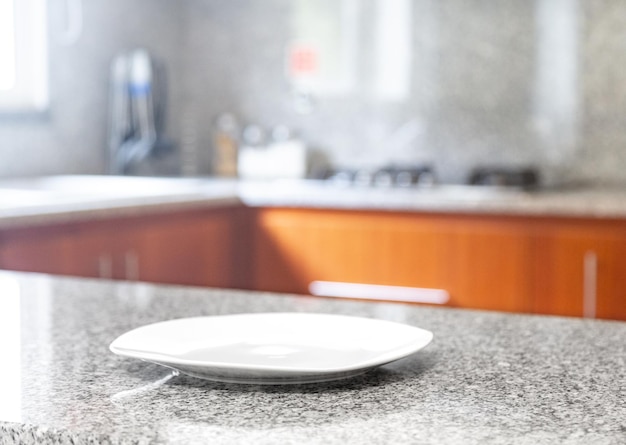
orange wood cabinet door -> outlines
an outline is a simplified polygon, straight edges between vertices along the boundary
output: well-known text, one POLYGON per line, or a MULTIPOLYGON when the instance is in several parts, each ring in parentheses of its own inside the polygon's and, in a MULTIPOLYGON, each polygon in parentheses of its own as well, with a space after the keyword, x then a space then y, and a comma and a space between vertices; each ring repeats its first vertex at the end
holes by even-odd
POLYGON ((0 267, 9 270, 66 275, 71 273, 73 260, 72 256, 75 250, 76 240, 74 230, 36 229, 15 229, 4 231, 0 236, 0 267))
POLYGON ((223 210, 206 214, 169 219, 141 225, 127 230, 119 252, 120 262, 124 266, 125 279, 155 282, 217 287, 237 287, 234 280, 235 256, 234 242, 236 225, 233 212, 223 210))
POLYGON ((0 267, 5 269, 87 277, 94 277, 178 284, 224 287, 243 287, 240 283, 241 274, 236 261, 242 236, 238 235, 241 230, 241 221, 240 209, 233 208, 148 217, 115 219, 28 229, 8 229, 0 233, 0 267))
POLYGON ((532 275, 531 240, 531 228, 526 220, 513 218, 504 218, 492 216, 482 217, 459 217, 447 222, 451 229, 449 266, 453 274, 449 287, 451 294, 451 305, 459 307, 516 312, 528 312, 532 311, 531 286, 532 275))
POLYGON ((87 255, 75 254, 77 262, 74 266, 75 274, 81 274, 82 270, 95 262, 109 268, 110 278, 124 280, 217 287, 235 287, 234 275, 235 255, 236 209, 217 209, 208 211, 127 219, 114 220, 85 224, 80 227, 78 236, 82 245, 88 246, 87 255), (94 254, 88 252, 98 252, 96 259, 94 254))
POLYGON ((563 221, 556 223, 546 224, 537 229, 534 248, 535 268, 534 291, 534 311, 538 313, 573 316, 582 316, 626 320, 626 225, 616 222, 612 223, 591 221, 575 223, 563 221))
POLYGON ((529 311, 531 307, 529 279, 531 272, 529 228, 521 221, 487 218, 471 218, 452 215, 430 215, 403 213, 278 209, 262 209, 257 213, 255 255, 255 288, 262 290, 285 292, 308 293, 310 283, 316 280, 370 284, 377 284, 445 290, 450 294, 450 306, 511 311, 529 311))
POLYGON ((420 221, 408 215, 394 214, 313 210, 263 209, 257 212, 256 222, 254 284, 257 289, 284 292, 308 293, 310 283, 317 280, 339 282, 439 288, 448 282, 446 232, 429 220, 420 221))

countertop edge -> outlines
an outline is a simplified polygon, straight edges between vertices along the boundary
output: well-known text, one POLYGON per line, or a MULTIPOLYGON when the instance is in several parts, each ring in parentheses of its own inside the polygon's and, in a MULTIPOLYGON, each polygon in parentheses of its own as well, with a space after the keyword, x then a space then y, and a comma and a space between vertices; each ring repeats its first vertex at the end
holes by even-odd
POLYGON ((120 217, 128 217, 234 206, 253 208, 278 208, 415 213, 456 214, 491 216, 604 219, 622 220, 626 218, 626 190, 618 187, 591 187, 565 191, 505 193, 480 199, 466 198, 461 199, 443 198, 418 191, 390 189, 386 190, 359 188, 342 189, 303 181, 297 182, 228 182, 228 187, 213 179, 207 179, 197 193, 122 198, 96 199, 89 201, 60 203, 24 208, 7 208, 0 210, 0 229, 6 229, 68 223, 120 217))

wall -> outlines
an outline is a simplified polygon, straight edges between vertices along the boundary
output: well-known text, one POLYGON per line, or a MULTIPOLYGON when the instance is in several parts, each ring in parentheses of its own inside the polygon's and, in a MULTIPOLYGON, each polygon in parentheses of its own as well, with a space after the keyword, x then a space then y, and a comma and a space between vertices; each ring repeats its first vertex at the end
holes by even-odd
MULTIPOLYGON (((119 51, 137 46, 144 47, 170 62, 170 78, 180 78, 177 72, 181 41, 179 22, 180 10, 176 3, 169 0, 83 0, 84 28, 78 42, 67 47, 61 44, 60 39, 64 27, 63 0, 50 0, 49 5, 50 26, 49 68, 51 105, 49 112, 42 116, 0 116, 0 176, 14 176, 63 173, 105 173, 107 166, 106 140, 109 70, 110 61, 119 51)), ((173 82, 171 122, 178 107, 178 84, 173 82)), ((169 128, 175 132, 177 127, 172 124, 169 128)))
POLYGON ((431 163, 445 180, 462 181, 474 165, 537 165, 550 182, 580 180, 622 182, 626 159, 626 65, 619 63, 626 49, 626 5, 618 0, 267 0, 110 0, 84 0, 86 28, 78 44, 63 48, 54 38, 60 27, 59 0, 51 0, 51 69, 52 107, 48 116, 38 119, 0 119, 0 176, 54 173, 100 173, 106 170, 106 120, 108 65, 112 57, 123 48, 143 45, 168 62, 171 93, 169 133, 179 141, 183 174, 209 174, 212 156, 212 123, 219 112, 234 112, 243 123, 257 123, 267 127, 286 123, 298 131, 310 147, 321 151, 335 166, 376 167, 391 163, 412 164, 431 163), (321 46, 320 58, 330 57, 330 70, 311 82, 286 77, 286 49, 293 40, 312 41, 321 46), (298 112, 298 92, 310 92, 312 112, 298 112))
MULTIPOLYGON (((268 127, 283 122, 297 129, 311 147, 323 149, 333 163, 342 166, 375 167, 390 163, 431 163, 445 180, 463 181, 473 165, 538 165, 547 181, 622 181, 626 160, 626 65, 618 63, 626 49, 626 5, 617 0, 444 0, 343 0, 339 2, 317 0, 318 10, 327 3, 317 22, 330 23, 343 5, 353 15, 344 25, 352 28, 353 42, 341 55, 349 79, 343 89, 313 88, 314 112, 300 115, 294 107, 293 84, 285 75, 286 46, 303 35, 310 37, 315 24, 298 21, 304 9, 311 13, 311 0, 238 0, 188 0, 185 14, 186 48, 185 102, 190 108, 188 127, 199 149, 200 169, 209 168, 210 122, 221 111, 235 112, 244 123, 258 123, 268 127), (379 18, 386 14, 396 21, 391 27, 379 18), (396 46, 379 48, 386 41, 396 46)), ((319 33, 331 34, 333 30, 322 26, 319 33)))

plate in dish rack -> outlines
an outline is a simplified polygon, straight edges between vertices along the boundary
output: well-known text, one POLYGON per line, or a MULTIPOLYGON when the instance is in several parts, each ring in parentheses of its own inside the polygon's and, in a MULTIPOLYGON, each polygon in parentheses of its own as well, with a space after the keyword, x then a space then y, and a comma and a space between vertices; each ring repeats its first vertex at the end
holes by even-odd
POLYGON ((320 382, 342 379, 361 374, 371 369, 407 356, 425 347, 433 339, 433 334, 426 330, 404 324, 382 320, 340 315, 305 313, 258 313, 199 317, 176 319, 143 326, 121 335, 109 347, 115 354, 140 359, 176 369, 188 375, 222 382, 264 384, 294 384, 320 382))

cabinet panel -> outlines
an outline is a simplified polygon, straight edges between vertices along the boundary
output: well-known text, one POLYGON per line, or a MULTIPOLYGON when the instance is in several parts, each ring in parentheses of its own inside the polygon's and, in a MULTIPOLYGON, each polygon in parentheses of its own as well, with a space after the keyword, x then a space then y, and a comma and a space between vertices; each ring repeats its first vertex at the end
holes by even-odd
POLYGON ((447 281, 448 270, 445 266, 447 254, 446 233, 430 221, 419 221, 407 216, 378 214, 334 212, 329 211, 265 209, 258 213, 256 239, 255 285, 258 289, 288 292, 308 293, 309 284, 315 280, 357 283, 434 288, 441 288, 447 281))
POLYGON ((454 274, 450 286, 452 298, 451 304, 460 307, 518 312, 529 312, 532 308, 530 295, 532 278, 531 238, 529 225, 522 221, 475 218, 460 220, 451 228, 450 267, 454 274))
POLYGON ((150 224, 129 230, 126 234, 126 246, 121 254, 129 278, 144 281, 222 287, 233 287, 234 248, 233 250, 234 228, 231 213, 219 212, 211 216, 191 217, 150 224))
POLYGON ((41 233, 31 230, 16 230, 8 234, 4 234, 2 238, 2 246, 0 250, 0 266, 5 269, 29 272, 36 272, 65 275, 70 274, 73 261, 72 254, 76 243, 72 233, 50 232, 41 233))
POLYGON ((274 291, 308 293, 308 284, 315 280, 414 287, 446 290, 450 295, 449 304, 453 306, 512 311, 529 311, 531 307, 529 294, 531 269, 529 229, 523 222, 439 215, 280 209, 264 209, 258 213, 257 228, 255 282, 257 289, 274 291))
POLYGON ((561 221, 560 223, 542 227, 535 238, 535 292, 534 309, 537 313, 619 319, 626 320, 626 229, 601 223, 571 224, 561 221))
POLYGON ((209 211, 136 218, 124 218, 38 228, 5 230, 0 235, 0 267, 5 269, 87 277, 94 277, 167 283, 223 287, 243 287, 239 281, 241 274, 236 269, 235 258, 242 247, 237 235, 241 229, 238 219, 238 209, 213 209, 209 211))
POLYGON ((77 276, 91 278, 91 277, 111 279, 120 277, 116 270, 116 252, 117 246, 116 242, 119 231, 86 230, 82 225, 73 230, 73 234, 71 246, 68 246, 65 255, 69 257, 67 263, 67 274, 77 276))

